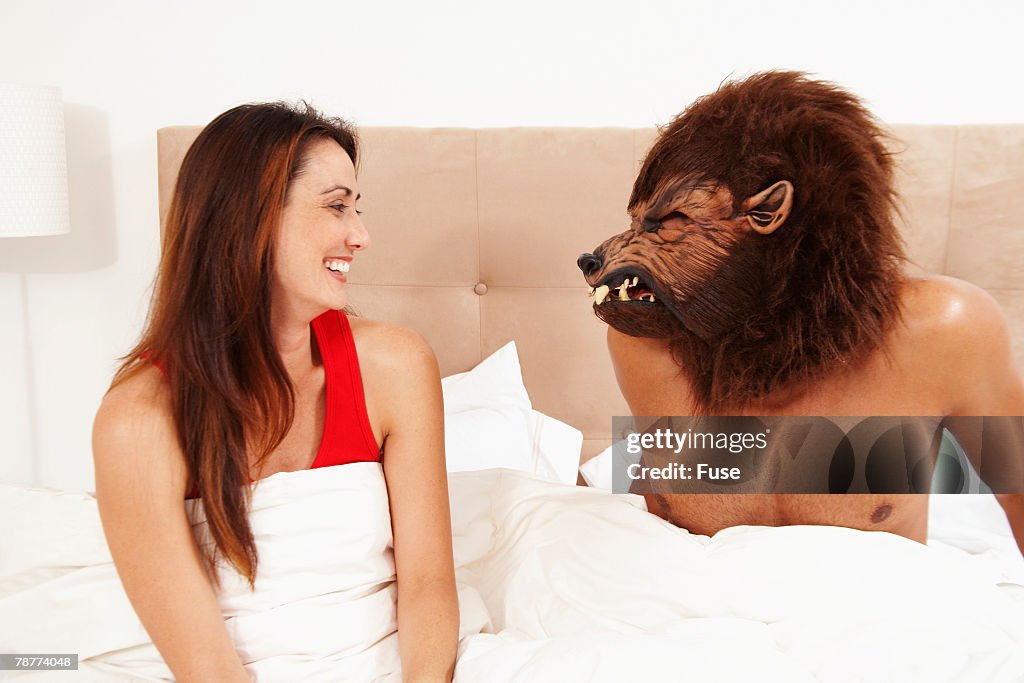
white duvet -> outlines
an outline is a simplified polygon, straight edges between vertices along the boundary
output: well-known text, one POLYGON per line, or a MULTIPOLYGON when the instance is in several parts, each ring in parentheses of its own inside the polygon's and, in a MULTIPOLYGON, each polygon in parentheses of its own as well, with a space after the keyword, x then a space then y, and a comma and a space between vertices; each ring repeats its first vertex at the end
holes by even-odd
MULTIPOLYGON (((941 552, 892 535, 828 527, 735 527, 708 539, 673 527, 644 512, 642 499, 549 483, 504 469, 450 475, 454 539, 461 617, 457 683, 656 680, 663 681, 1024 681, 1024 588, 978 568, 970 556, 945 549, 941 552)), ((229 570, 222 571, 222 604, 229 630, 250 673, 260 682, 399 680, 394 573, 386 492, 380 465, 369 463, 274 475, 256 487, 251 520, 261 559, 255 594, 229 570)), ((166 680, 171 677, 131 610, 107 554, 91 497, 0 487, 0 514, 38 522, 0 531, 0 652, 80 654, 81 671, 19 674, 13 679, 64 681, 166 680)), ((202 537, 202 513, 191 512, 202 537)))
MULTIPOLYGON (((240 575, 222 565, 220 602, 229 632, 250 675, 258 682, 398 681, 399 671, 395 610, 395 577, 387 493, 380 464, 367 463, 274 475, 257 485, 253 496, 250 520, 259 555, 259 568, 254 593, 240 575)), ((131 680, 172 680, 172 676, 134 614, 110 561, 93 498, 79 494, 51 495, 42 500, 30 490, 0 491, 0 512, 4 519, 46 517, 52 524, 24 526, 9 546, 23 549, 0 561, 0 652, 33 653, 79 653, 79 673, 52 672, 34 675, 43 680, 101 682, 131 680), (43 562, 54 578, 38 575, 43 562), (17 589, 35 574, 35 585, 17 589)), ((189 512, 198 539, 209 539, 200 504, 188 502, 189 512)))
POLYGON ((464 620, 475 616, 475 604, 487 626, 461 643, 457 682, 666 680, 671 681, 1024 681, 1024 606, 1018 585, 996 585, 990 572, 977 571, 970 557, 945 549, 941 552, 891 534, 830 527, 734 527, 709 538, 687 533, 646 513, 640 498, 541 483, 511 471, 492 471, 450 478, 456 531, 455 546, 464 620))

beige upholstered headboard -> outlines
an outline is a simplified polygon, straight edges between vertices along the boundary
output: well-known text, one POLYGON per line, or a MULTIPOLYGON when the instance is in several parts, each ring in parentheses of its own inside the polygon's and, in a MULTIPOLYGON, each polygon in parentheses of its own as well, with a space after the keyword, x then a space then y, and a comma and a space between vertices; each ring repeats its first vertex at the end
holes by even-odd
MULTIPOLYGON (((606 349, 604 325, 595 318, 575 258, 627 226, 625 206, 637 166, 654 137, 655 129, 455 129, 363 128, 359 188, 373 247, 359 257, 352 272, 352 301, 359 314, 413 327, 433 345, 444 375, 468 369, 509 340, 517 341, 526 384, 535 408, 583 430, 585 460, 610 444, 611 415, 629 414, 615 382, 606 349)), ((906 205, 909 254, 923 270, 960 277, 988 289, 1007 311, 1014 333, 1018 363, 1024 368, 1024 239, 1024 125, 1005 126, 897 126, 893 132, 905 145, 900 183, 906 205)), ((165 215, 179 165, 200 127, 170 127, 158 131, 161 224, 165 215)))

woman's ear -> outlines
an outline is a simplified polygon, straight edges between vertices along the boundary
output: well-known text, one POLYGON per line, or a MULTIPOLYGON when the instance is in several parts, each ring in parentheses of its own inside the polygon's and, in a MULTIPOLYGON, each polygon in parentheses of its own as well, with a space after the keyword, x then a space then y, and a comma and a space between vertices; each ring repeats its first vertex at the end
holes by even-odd
POLYGON ((794 190, 791 181, 783 180, 775 183, 766 189, 746 199, 742 206, 743 212, 751 228, 762 235, 766 235, 775 231, 787 218, 792 207, 793 195, 794 190))

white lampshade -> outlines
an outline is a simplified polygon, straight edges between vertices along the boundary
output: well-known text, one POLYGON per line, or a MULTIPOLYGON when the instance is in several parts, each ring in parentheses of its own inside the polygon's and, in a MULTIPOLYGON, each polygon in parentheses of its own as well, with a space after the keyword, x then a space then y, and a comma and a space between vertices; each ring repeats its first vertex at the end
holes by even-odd
POLYGON ((63 106, 59 88, 45 86, 0 84, 0 236, 37 236, 64 234, 70 231, 63 106))

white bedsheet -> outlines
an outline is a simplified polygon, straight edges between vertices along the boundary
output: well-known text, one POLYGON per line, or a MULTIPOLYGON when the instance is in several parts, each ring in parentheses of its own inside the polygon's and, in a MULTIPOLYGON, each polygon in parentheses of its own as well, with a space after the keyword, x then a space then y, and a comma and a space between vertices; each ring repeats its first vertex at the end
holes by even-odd
MULTIPOLYGON (((735 527, 708 539, 682 531, 646 513, 640 498, 545 482, 519 472, 492 470, 450 475, 454 539, 461 619, 457 683, 656 680, 733 681, 1018 681, 1024 679, 1024 609, 1019 586, 990 574, 969 555, 948 548, 938 551, 892 535, 829 527, 735 527)), ((394 573, 386 492, 380 465, 368 463, 276 475, 260 483, 254 495, 252 521, 261 561, 255 595, 230 570, 223 573, 222 607, 239 651, 257 681, 347 681, 398 680, 399 672, 394 616, 394 573)), ((73 523, 54 529, 48 546, 32 547, 24 530, 0 532, 4 543, 25 535, 22 552, 0 558, 0 652, 78 652, 83 670, 14 676, 13 680, 86 681, 162 680, 170 675, 132 612, 104 548, 93 501, 87 496, 49 496, 46 506, 73 523)), ((37 495, 0 490, 0 513, 32 515, 37 495)))
POLYGON ((506 471, 456 475, 450 479, 456 534, 455 550, 466 620, 468 603, 482 606, 483 633, 462 640, 456 682, 678 680, 711 681, 1019 681, 1024 679, 1024 605, 1019 600, 1020 586, 994 582, 987 565, 976 567, 971 557, 947 547, 940 552, 892 534, 827 527, 734 527, 709 538, 689 534, 646 513, 641 498, 542 483, 518 473, 506 471))
MULTIPOLYGON (((249 673, 258 682, 399 681, 392 543, 387 494, 380 464, 364 463, 275 475, 260 482, 253 496, 250 520, 260 559, 255 593, 233 569, 220 566, 221 587, 220 601, 229 631, 249 673)), ((86 496, 62 496, 65 510, 80 534, 74 541, 74 553, 53 557, 54 548, 67 547, 73 539, 56 538, 39 552, 48 553, 47 562, 61 562, 68 568, 59 577, 4 595, 8 577, 0 570, 0 652, 40 653, 45 652, 79 653, 84 670, 77 673, 49 672, 26 678, 53 681, 171 680, 171 674, 131 609, 106 550, 93 500, 86 496)), ((197 537, 207 538, 201 506, 189 503, 197 537)), ((33 505, 31 492, 25 492, 19 502, 5 495, 3 508, 33 505)), ((28 573, 24 565, 10 580, 28 573)), ((23 553, 19 564, 32 564, 23 553)), ((54 527, 57 537, 67 533, 54 527)))

